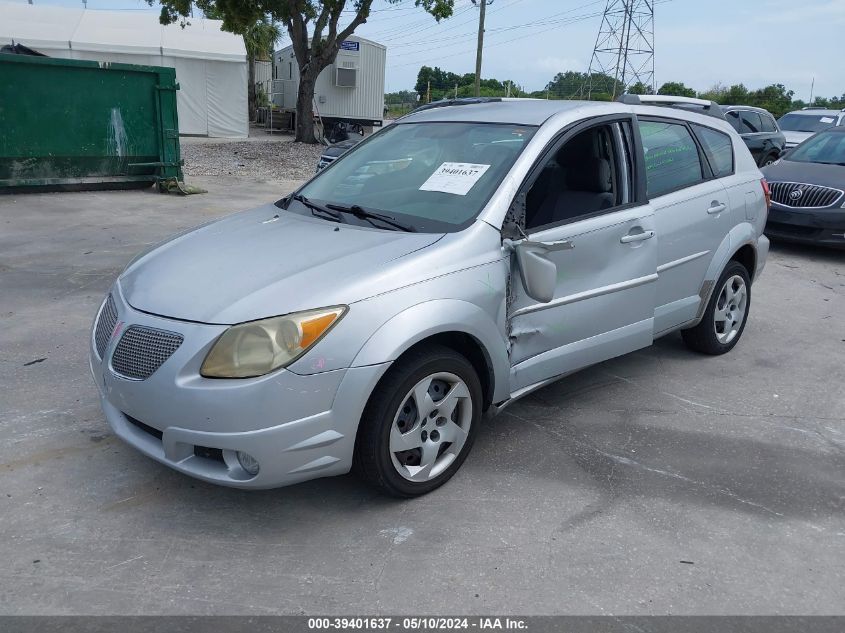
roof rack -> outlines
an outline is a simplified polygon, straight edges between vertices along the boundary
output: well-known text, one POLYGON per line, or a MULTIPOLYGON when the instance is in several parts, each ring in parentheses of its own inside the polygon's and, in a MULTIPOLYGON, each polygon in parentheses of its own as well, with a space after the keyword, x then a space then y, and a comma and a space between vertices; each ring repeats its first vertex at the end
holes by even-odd
POLYGON ((496 102, 500 102, 504 99, 500 97, 467 97, 461 98, 444 99, 419 106, 410 113, 415 113, 427 110, 441 107, 469 105, 496 102))
POLYGON ((700 108, 704 114, 723 120, 726 120, 720 105, 713 101, 688 97, 663 95, 646 95, 624 94, 619 97, 618 101, 629 105, 652 105, 673 107, 690 110, 696 108, 700 108))

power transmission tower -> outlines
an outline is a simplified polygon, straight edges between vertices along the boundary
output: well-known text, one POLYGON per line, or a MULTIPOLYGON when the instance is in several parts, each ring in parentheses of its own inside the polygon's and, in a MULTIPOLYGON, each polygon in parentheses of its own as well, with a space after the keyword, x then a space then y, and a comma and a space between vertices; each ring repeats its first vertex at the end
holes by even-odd
POLYGON ((480 96, 480 84, 482 59, 484 28, 486 6, 492 4, 492 0, 471 0, 473 4, 480 7, 479 26, 478 32, 477 49, 476 65, 475 84, 474 89, 476 97, 480 96))
POLYGON ((589 99, 595 93, 610 94, 613 100, 633 85, 642 86, 654 93, 654 0, 608 0, 605 8, 582 93, 589 99))

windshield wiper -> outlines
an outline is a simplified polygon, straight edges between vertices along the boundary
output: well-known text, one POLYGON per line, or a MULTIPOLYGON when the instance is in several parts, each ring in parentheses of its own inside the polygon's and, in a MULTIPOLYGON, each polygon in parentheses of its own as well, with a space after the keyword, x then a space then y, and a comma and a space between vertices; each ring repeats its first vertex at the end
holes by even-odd
POLYGON ((295 194, 290 198, 299 202, 308 208, 315 217, 328 217, 327 219, 337 222, 344 222, 341 214, 328 208, 313 202, 301 194, 295 194))
POLYGON ((408 232, 416 232, 416 229, 411 225, 403 223, 388 215, 370 211, 358 205, 345 206, 336 204, 329 203, 325 206, 331 210, 341 213, 348 213, 360 219, 368 221, 374 226, 377 226, 372 220, 378 220, 397 229, 408 232))

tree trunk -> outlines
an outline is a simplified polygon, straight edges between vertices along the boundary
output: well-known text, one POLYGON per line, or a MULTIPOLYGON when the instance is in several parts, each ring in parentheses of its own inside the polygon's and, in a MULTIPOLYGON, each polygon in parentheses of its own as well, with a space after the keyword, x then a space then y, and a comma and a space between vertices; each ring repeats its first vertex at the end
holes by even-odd
POLYGON ((256 116, 256 99, 255 76, 255 60, 254 55, 248 55, 248 121, 254 121, 256 116))
POLYGON ((298 90, 296 112, 296 130, 295 141, 312 144, 318 143, 314 131, 313 110, 313 106, 316 78, 311 72, 307 71, 300 75, 298 90))

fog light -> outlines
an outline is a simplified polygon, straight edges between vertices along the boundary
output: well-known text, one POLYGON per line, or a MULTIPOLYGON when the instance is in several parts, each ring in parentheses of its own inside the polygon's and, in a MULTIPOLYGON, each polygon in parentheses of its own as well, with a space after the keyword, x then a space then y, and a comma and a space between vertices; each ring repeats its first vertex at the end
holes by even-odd
POLYGON ((237 451, 237 458, 240 465, 247 473, 254 476, 258 474, 259 470, 259 463, 254 457, 245 452, 237 451))

